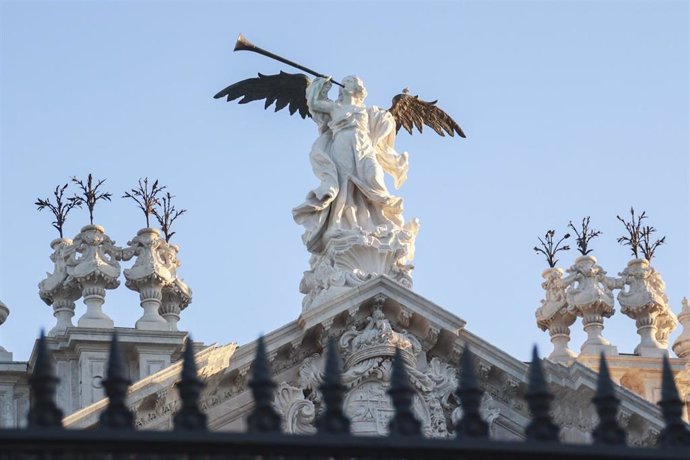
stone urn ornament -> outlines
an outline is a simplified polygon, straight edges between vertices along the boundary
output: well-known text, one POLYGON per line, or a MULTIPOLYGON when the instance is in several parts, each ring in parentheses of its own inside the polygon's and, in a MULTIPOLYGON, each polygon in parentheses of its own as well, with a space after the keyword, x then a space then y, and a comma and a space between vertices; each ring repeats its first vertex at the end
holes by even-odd
POLYGON ((160 236, 160 231, 154 228, 143 228, 137 232, 137 236, 127 243, 128 247, 122 250, 122 260, 126 261, 136 257, 135 264, 131 268, 123 270, 126 279, 125 286, 139 293, 140 299, 140 304, 144 311, 142 316, 135 324, 136 329, 157 330, 169 330, 168 322, 158 313, 161 306, 163 287, 170 285, 175 279, 170 265, 166 264, 161 256, 162 252, 167 250, 167 244, 160 236))
POLYGON ((652 234, 656 232, 656 228, 649 226, 644 226, 643 222, 647 217, 644 211, 637 217, 632 207, 630 211, 631 217, 629 221, 617 216, 624 225, 628 234, 618 238, 618 242, 630 248, 632 254, 635 258, 627 263, 627 267, 619 274, 623 287, 618 295, 618 300, 621 305, 621 312, 635 321, 640 340, 634 351, 638 355, 645 357, 659 357, 667 355, 668 335, 677 326, 678 321, 674 314, 669 307, 669 302, 665 292, 665 284, 660 273, 651 266, 651 261, 657 248, 665 242, 665 236, 652 242, 652 234))
POLYGON ((87 312, 78 319, 78 327, 112 328, 114 324, 111 318, 101 310, 105 300, 106 289, 116 289, 119 285, 119 277, 121 269, 117 260, 120 250, 106 233, 102 226, 94 224, 94 213, 96 204, 100 201, 111 201, 111 193, 99 191, 106 179, 97 180, 90 173, 85 182, 73 176, 72 181, 80 190, 80 195, 75 195, 75 201, 80 205, 84 205, 88 209, 90 224, 82 228, 80 232, 74 239, 75 253, 68 261, 68 274, 78 282, 82 291, 83 300, 87 307, 87 312))
POLYGON ((686 358, 690 357, 690 301, 684 297, 682 301, 682 309, 677 318, 683 328, 682 332, 673 343, 673 352, 680 358, 686 358))
POLYGON ((576 314, 572 307, 568 304, 565 293, 566 284, 563 278, 564 271, 556 266, 558 260, 556 256, 558 252, 567 251, 571 248, 563 243, 571 237, 567 232, 561 239, 554 243, 555 230, 551 229, 545 233, 544 238, 538 238, 541 247, 537 246, 533 248, 534 252, 544 255, 549 266, 542 274, 544 281, 541 285, 545 292, 545 298, 541 300, 541 306, 536 310, 535 314, 538 327, 544 331, 548 329, 554 349, 548 358, 553 361, 568 364, 572 362, 577 355, 567 347, 570 340, 570 327, 576 319, 576 314))
POLYGON ((544 331, 548 329, 554 349, 548 357, 552 361, 567 364, 572 362, 577 355, 567 347, 570 340, 570 327, 575 321, 577 317, 576 313, 566 300, 565 288, 566 284, 563 281, 563 270, 557 267, 553 267, 545 270, 542 274, 544 281, 541 285, 545 293, 545 298, 541 300, 541 305, 535 312, 538 327, 544 331))
POLYGON ((82 207, 79 197, 73 196, 69 197, 64 195, 70 183, 54 187, 53 198, 38 198, 35 203, 39 211, 46 209, 51 211, 55 219, 52 224, 59 234, 59 238, 53 240, 49 245, 53 251, 50 258, 54 265, 53 273, 47 273, 46 278, 39 283, 39 296, 47 305, 52 306, 57 323, 49 332, 48 335, 56 335, 73 326, 71 318, 74 316, 75 306, 74 302, 81 296, 81 289, 75 279, 68 275, 68 262, 74 251, 75 247, 72 240, 64 237, 64 226, 70 211, 76 207, 82 207))
POLYGON ((138 186, 126 192, 122 197, 132 199, 145 216, 147 227, 138 231, 137 236, 128 242, 128 247, 122 250, 122 260, 129 260, 136 256, 135 264, 124 272, 127 287, 139 293, 141 306, 144 311, 142 316, 135 324, 136 329, 155 330, 176 330, 180 312, 191 302, 191 291, 182 281, 177 279, 176 271, 180 264, 177 258, 178 247, 168 242, 174 233, 170 229, 172 222, 186 210, 176 211, 171 203, 172 196, 168 192, 161 200, 157 197, 166 187, 159 184, 157 179, 150 185, 147 177, 138 180, 138 186), (165 234, 165 238, 161 238, 161 231, 150 227, 150 218, 151 214, 157 218, 165 234), (161 211, 156 208, 162 206, 161 211), (166 314, 165 319, 161 314, 166 314))
POLYGON ((74 239, 74 251, 68 260, 67 269, 69 276, 79 284, 87 310, 78 320, 78 327, 110 328, 114 326, 113 320, 103 312, 102 307, 105 301, 106 290, 116 289, 120 283, 118 279, 121 272, 119 261, 121 249, 115 246, 115 242, 105 233, 105 229, 99 225, 90 224, 82 228, 80 233, 74 239))
POLYGON ((181 264, 177 256, 180 248, 174 244, 168 244, 167 251, 162 251, 161 257, 171 269, 174 279, 171 283, 163 288, 162 293, 162 300, 159 312, 164 319, 169 323, 170 330, 177 331, 181 311, 185 309, 192 301, 192 290, 181 278, 177 277, 177 269, 181 264))
POLYGON ((73 240, 66 238, 56 238, 49 244, 53 252, 49 258, 54 264, 54 269, 52 273, 47 273, 45 279, 38 284, 40 298, 48 305, 52 306, 57 323, 48 333, 49 336, 54 336, 63 332, 69 327, 73 327, 72 319, 75 311, 75 301, 81 297, 81 288, 76 280, 68 274, 68 263, 75 250, 73 240))

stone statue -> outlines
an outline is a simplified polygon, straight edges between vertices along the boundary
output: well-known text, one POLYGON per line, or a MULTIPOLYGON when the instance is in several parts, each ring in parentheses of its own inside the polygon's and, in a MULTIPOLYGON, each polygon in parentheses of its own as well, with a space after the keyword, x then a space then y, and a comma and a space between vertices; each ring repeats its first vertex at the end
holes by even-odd
POLYGON ((406 181, 408 168, 408 153, 399 154, 394 147, 396 134, 402 126, 411 134, 414 126, 421 132, 425 124, 441 135, 465 137, 459 125, 433 102, 426 102, 404 91, 393 99, 393 105, 387 110, 364 104, 367 92, 361 78, 349 75, 341 83, 255 46, 240 35, 235 50, 250 50, 296 67, 319 77, 313 81, 304 74, 261 75, 235 83, 217 93, 214 98, 226 98, 230 101, 241 97, 240 103, 264 99, 266 108, 275 102, 277 111, 287 106, 291 114, 298 112, 303 118, 311 117, 318 127, 318 136, 311 149, 310 158, 314 173, 320 182, 293 211, 294 220, 304 227, 303 241, 311 254, 310 265, 300 284, 300 291, 304 293, 303 310, 308 310, 378 275, 386 275, 410 288, 415 239, 418 229, 418 220, 403 221, 403 198, 392 195, 385 186, 384 175, 389 173, 397 189, 406 181), (336 100, 330 100, 327 95, 333 83, 341 87, 336 100))

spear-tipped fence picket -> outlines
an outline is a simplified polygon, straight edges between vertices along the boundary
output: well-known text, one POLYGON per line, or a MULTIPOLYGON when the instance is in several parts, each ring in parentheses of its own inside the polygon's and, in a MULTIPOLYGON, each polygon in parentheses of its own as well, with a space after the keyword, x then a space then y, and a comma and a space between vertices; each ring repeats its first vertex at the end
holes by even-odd
POLYGON ((239 459, 465 459, 469 460, 534 459, 584 460, 589 459, 690 459, 690 431, 681 418, 682 406, 668 361, 664 358, 661 410, 665 425, 656 448, 625 447, 625 433, 615 420, 619 403, 602 355, 597 392, 593 400, 600 421, 592 433, 594 445, 561 444, 558 440, 559 429, 549 414, 552 398, 535 348, 529 374, 529 386, 526 396, 533 417, 523 442, 489 440, 487 425, 480 415, 479 408, 482 393, 474 374, 474 359, 468 349, 462 354, 460 385, 456 392, 463 407, 463 416, 456 426, 456 437, 451 439, 429 439, 420 435, 420 424, 411 410, 414 391, 409 383, 404 361, 398 351, 392 365, 390 394, 395 412, 389 426, 390 435, 385 437, 353 436, 343 409, 344 390, 340 378, 340 364, 333 341, 329 342, 324 381, 320 388, 327 406, 318 419, 318 435, 293 435, 280 432, 280 419, 273 407, 274 382, 270 379, 270 370, 263 339, 259 340, 250 386, 254 397, 254 410, 248 417, 248 432, 212 432, 207 429, 205 415, 199 410, 198 400, 203 384, 197 374, 190 340, 186 342, 181 380, 178 385, 182 407, 174 417, 174 431, 137 431, 133 429, 132 414, 124 403, 129 381, 126 377, 116 336, 113 336, 107 378, 103 381, 110 401, 95 430, 66 430, 62 427, 59 410, 55 403, 55 386, 58 382, 43 337, 39 339, 37 360, 30 380, 32 399, 28 428, 19 429, 0 429, 0 460, 78 460, 239 459))

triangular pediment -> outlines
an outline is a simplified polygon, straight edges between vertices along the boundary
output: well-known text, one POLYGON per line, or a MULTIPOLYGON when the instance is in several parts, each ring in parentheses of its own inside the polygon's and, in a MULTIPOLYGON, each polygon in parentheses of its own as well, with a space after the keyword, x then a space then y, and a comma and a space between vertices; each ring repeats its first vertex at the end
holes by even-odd
MULTIPOLYGON (((357 432, 363 434, 384 434, 391 411, 386 394, 392 357, 395 347, 407 348, 406 360, 411 378, 419 394, 416 400, 416 413, 423 421, 426 435, 447 436, 453 433, 453 425, 462 412, 454 392, 457 380, 459 358, 468 344, 476 358, 476 374, 485 392, 481 407, 482 415, 490 422, 493 437, 504 439, 521 438, 530 417, 524 397, 527 384, 527 365, 467 330, 465 321, 409 289, 382 275, 301 314, 299 318, 265 335, 264 339, 274 381, 278 384, 275 404, 285 419, 284 430, 297 433, 313 433, 313 422, 321 407, 318 392, 325 347, 329 337, 336 339, 345 364, 343 376, 348 388, 346 403, 357 432)), ((248 384, 258 342, 254 341, 241 346, 210 347, 196 355, 199 372, 206 384, 201 400, 201 406, 208 416, 210 429, 244 430, 246 417, 253 406, 248 384)), ((596 388, 596 373, 578 362, 568 367, 545 361, 547 380, 556 396, 553 411, 563 430, 565 440, 585 442, 598 419, 590 402, 596 388)), ((137 415, 138 427, 150 429, 168 429, 179 402, 174 386, 179 378, 179 363, 132 385, 128 402, 137 415)), ((649 443, 663 424, 654 405, 628 391, 621 388, 622 412, 621 419, 628 423, 630 436, 638 444, 649 443)), ((92 426, 106 403, 104 399, 67 418, 66 425, 72 427, 92 426)))

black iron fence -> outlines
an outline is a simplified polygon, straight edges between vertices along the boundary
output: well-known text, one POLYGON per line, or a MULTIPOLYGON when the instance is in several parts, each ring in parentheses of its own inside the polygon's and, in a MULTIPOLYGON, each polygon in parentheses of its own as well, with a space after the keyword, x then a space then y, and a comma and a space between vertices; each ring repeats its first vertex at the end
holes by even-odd
POLYGON ((389 425, 390 435, 383 437, 351 436, 350 422, 343 410, 345 390, 341 382, 340 360, 333 342, 328 345, 324 382, 320 386, 326 410, 317 418, 317 435, 293 435, 280 432, 280 418, 272 404, 275 385, 271 380, 263 339, 259 340, 250 383, 255 405, 248 419, 248 431, 244 433, 209 432, 198 403, 203 384, 197 375, 192 348, 188 340, 185 348, 181 378, 178 384, 182 407, 174 416, 174 430, 168 431, 135 431, 133 415, 124 402, 129 384, 115 335, 110 352, 107 377, 103 382, 109 401, 95 430, 66 430, 62 428, 62 413, 55 403, 57 380, 43 337, 39 340, 37 357, 31 380, 31 408, 26 429, 0 430, 0 460, 101 459, 192 460, 239 459, 465 459, 469 460, 528 459, 690 459, 690 432, 682 419, 682 406, 668 361, 664 358, 661 410, 665 423, 656 448, 637 448, 626 446, 626 434, 616 420, 619 404, 605 361, 602 355, 596 395, 593 400, 600 421, 592 433, 593 445, 559 444, 559 428, 550 417, 550 405, 553 397, 548 390, 541 365, 535 350, 529 374, 529 384, 526 396, 532 418, 525 432, 525 442, 507 442, 488 439, 488 424, 480 417, 479 408, 482 392, 475 379, 473 358, 469 350, 464 351, 461 364, 462 373, 457 393, 463 408, 463 417, 457 422, 455 439, 431 439, 422 437, 420 423, 413 414, 412 403, 414 392, 410 385, 404 363, 398 352, 394 360, 389 393, 396 411, 389 425))

